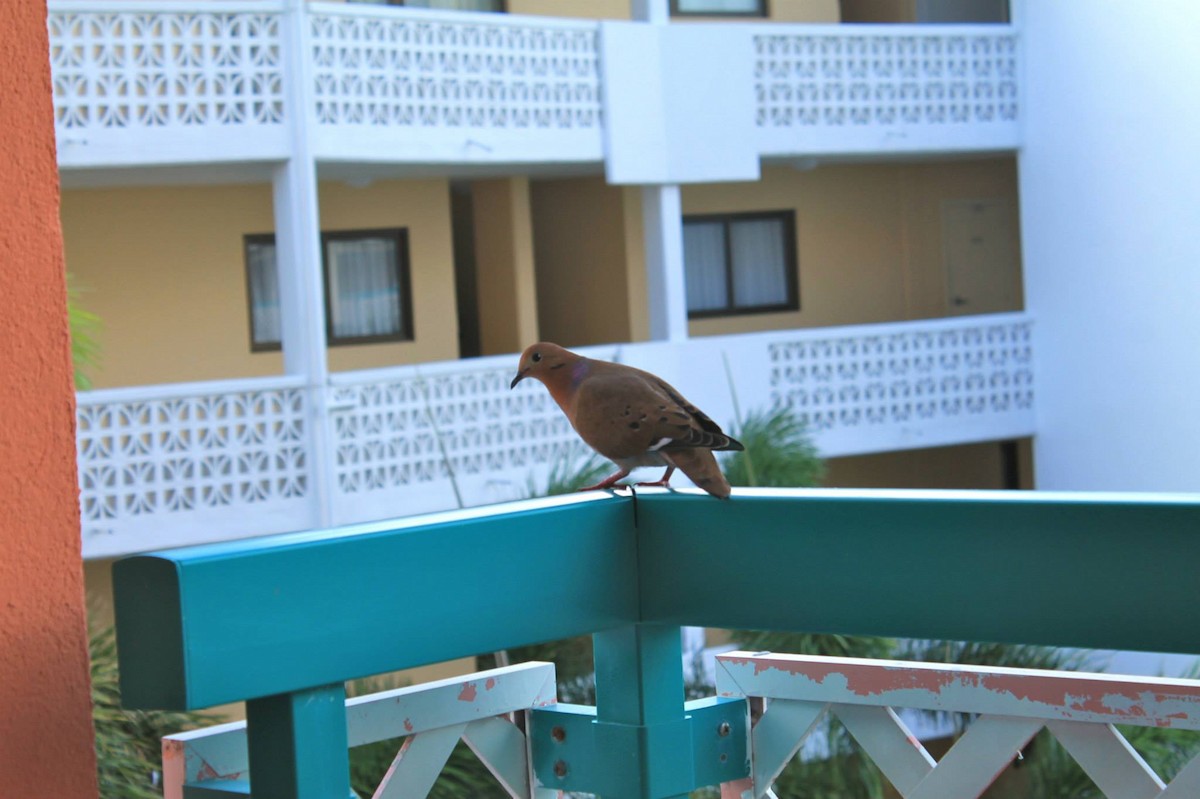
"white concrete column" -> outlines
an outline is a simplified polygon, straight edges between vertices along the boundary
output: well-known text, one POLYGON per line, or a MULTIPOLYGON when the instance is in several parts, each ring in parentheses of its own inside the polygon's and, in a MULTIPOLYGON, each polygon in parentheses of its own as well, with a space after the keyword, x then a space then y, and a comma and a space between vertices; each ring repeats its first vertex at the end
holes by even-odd
POLYGON ((679 185, 642 186, 643 221, 650 339, 665 341, 685 341, 688 336, 687 303, 683 257, 683 239, 680 189, 679 185))
MULTIPOLYGON (((650 336, 652 340, 681 341, 688 337, 687 324, 686 294, 683 259, 682 217, 679 185, 644 185, 642 193, 644 239, 647 280, 647 298, 650 336)), ((670 21, 668 0, 631 0, 632 20, 665 26, 670 21)))
POLYGON ((306 0, 287 0, 282 25, 282 40, 286 107, 291 151, 289 159, 275 168, 273 179, 274 218, 280 302, 281 332, 285 373, 306 377, 309 486, 314 526, 329 526, 332 522, 333 463, 332 430, 327 408, 328 378, 327 343, 317 175, 310 139, 312 112, 306 0))
POLYGON ((669 24, 669 0, 631 0, 631 19, 635 21, 646 22, 654 24, 669 24))

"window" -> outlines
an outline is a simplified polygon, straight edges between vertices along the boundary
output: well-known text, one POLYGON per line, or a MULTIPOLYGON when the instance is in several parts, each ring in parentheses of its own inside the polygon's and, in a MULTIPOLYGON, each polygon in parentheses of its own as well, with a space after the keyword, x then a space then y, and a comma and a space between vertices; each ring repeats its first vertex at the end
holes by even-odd
MULTIPOLYGON (((326 232, 322 235, 327 333, 330 346, 412 340, 411 293, 409 283, 406 230, 401 229, 326 232)), ((251 351, 279 350, 281 338, 275 237, 270 234, 245 236, 245 246, 251 329, 251 351)))
POLYGON ((766 0, 671 0, 670 12, 673 16, 735 16, 768 17, 766 0))
POLYGON ((281 333, 280 308, 274 235, 245 236, 245 248, 247 287, 250 308, 251 352, 281 350, 281 333))
POLYGON ((685 217, 683 227, 686 290, 689 316, 694 318, 735 314, 790 310, 799 310, 795 248, 795 223, 793 211, 694 216, 685 217))

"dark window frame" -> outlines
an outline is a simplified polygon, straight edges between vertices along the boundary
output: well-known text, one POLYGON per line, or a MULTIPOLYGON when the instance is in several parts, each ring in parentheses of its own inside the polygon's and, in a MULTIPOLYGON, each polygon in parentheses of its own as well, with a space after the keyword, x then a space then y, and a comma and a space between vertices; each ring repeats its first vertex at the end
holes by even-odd
POLYGON ((363 344, 405 342, 413 340, 411 275, 409 265, 407 228, 379 228, 375 229, 359 229, 322 232, 321 239, 327 340, 330 346, 349 346, 363 344), (337 337, 334 332, 334 323, 331 302, 331 271, 329 267, 329 242, 334 241, 356 240, 366 238, 393 238, 395 242, 396 259, 395 263, 400 317, 400 330, 395 334, 337 337))
POLYGON ((801 307, 800 303, 796 213, 788 210, 685 215, 682 222, 685 226, 690 223, 721 223, 724 228, 724 259, 727 305, 723 307, 698 310, 688 310, 688 319, 699 319, 799 311, 801 307), (756 220, 777 220, 783 223, 786 300, 782 303, 748 306, 737 306, 734 288, 734 270, 730 229, 731 223, 756 220))
MULTIPOLYGON (((326 231, 320 233, 327 346, 351 346, 381 343, 393 343, 414 341, 413 305, 408 235, 408 228, 368 228, 326 231), (368 238, 391 238, 395 244, 395 263, 400 319, 400 330, 393 334, 362 336, 335 336, 333 311, 331 303, 331 271, 329 267, 329 242, 334 241, 358 240, 368 238)), ((245 269, 251 353, 282 351, 282 342, 256 343, 254 335, 253 301, 249 249, 254 244, 276 244, 276 237, 274 233, 244 234, 245 269)))
POLYGON ((756 0, 757 11, 680 11, 679 0, 670 0, 670 7, 669 12, 670 16, 684 18, 697 17, 745 18, 750 19, 769 18, 769 0, 756 0))
POLYGON ((274 233, 259 233, 243 235, 244 272, 246 288, 246 295, 248 318, 248 329, 250 340, 250 353, 277 352, 282 351, 282 341, 265 342, 261 343, 255 339, 253 281, 251 275, 251 246, 269 244, 274 246, 276 242, 276 237, 274 233))

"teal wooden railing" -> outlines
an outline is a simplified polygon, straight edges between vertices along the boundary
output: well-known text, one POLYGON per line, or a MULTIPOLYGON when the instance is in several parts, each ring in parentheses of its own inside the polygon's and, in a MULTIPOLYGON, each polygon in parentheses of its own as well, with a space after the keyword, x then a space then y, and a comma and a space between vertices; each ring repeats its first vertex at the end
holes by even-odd
MULTIPOLYGON (((728 503, 684 492, 581 495, 135 556, 114 565, 114 583, 123 698, 129 707, 189 709, 247 700, 246 738, 254 799, 324 799, 349 795, 343 680, 583 633, 595 635, 596 709, 549 707, 529 712, 530 789, 577 790, 615 797, 668 797, 748 777, 750 712, 745 699, 684 704, 679 627, 685 625, 995 641, 1200 653, 1200 603, 1195 602, 1195 573, 1200 561, 1200 498, 1138 495, 888 491, 739 490, 728 503)), ((213 795, 213 785, 193 785, 187 796, 213 795)))

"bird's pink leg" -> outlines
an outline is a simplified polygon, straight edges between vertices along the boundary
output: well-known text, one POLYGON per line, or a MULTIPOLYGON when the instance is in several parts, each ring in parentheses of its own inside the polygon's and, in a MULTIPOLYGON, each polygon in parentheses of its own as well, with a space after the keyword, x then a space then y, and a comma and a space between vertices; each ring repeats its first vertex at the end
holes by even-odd
POLYGON ((605 489, 611 488, 620 480, 627 476, 631 472, 627 469, 622 469, 598 483, 593 485, 583 487, 577 490, 582 491, 605 489))
POLYGON ((669 481, 671 476, 676 468, 674 464, 669 464, 665 472, 660 480, 653 482, 643 482, 634 484, 640 487, 669 487, 669 481))

